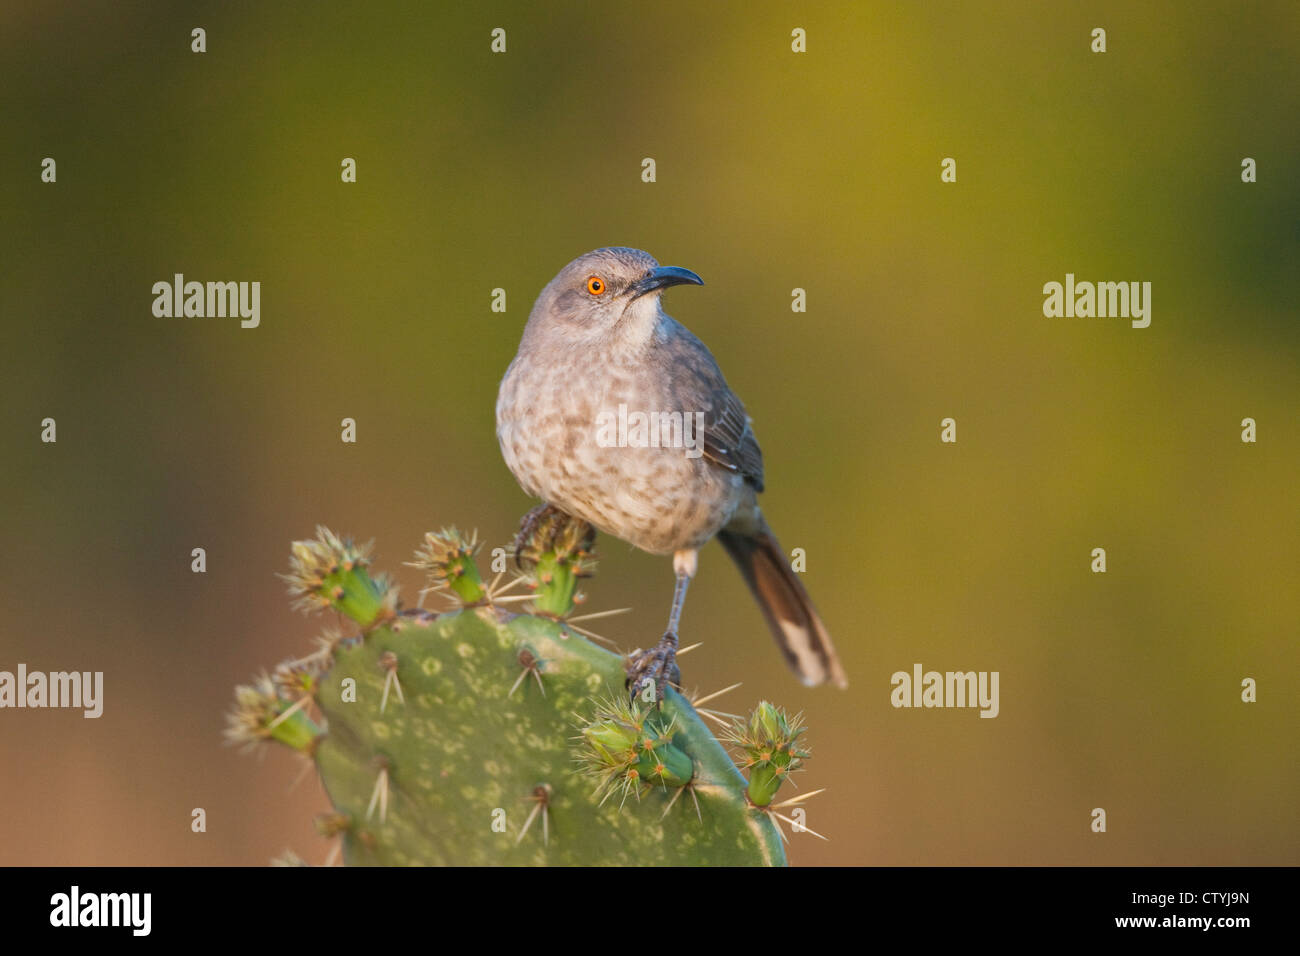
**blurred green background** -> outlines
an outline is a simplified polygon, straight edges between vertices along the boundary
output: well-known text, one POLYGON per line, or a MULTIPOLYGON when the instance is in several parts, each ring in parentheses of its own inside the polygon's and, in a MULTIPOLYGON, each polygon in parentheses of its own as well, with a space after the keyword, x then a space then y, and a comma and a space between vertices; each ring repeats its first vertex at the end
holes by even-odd
MULTIPOLYGON (((419 577, 403 566, 425 530, 455 522, 502 544, 530 504, 502 463, 493 432, 495 394, 537 291, 572 257, 602 244, 632 245, 703 275, 706 287, 667 294, 666 308, 707 341, 753 416, 768 468, 764 508, 786 547, 807 549, 807 582, 845 658, 851 688, 805 690, 786 672, 740 579, 716 544, 707 548, 683 618, 688 682, 709 690, 740 679, 733 709, 765 697, 806 713, 814 755, 800 786, 829 790, 809 804, 808 824, 832 839, 794 838, 795 864, 1297 864, 1300 860, 1298 721, 1300 286, 1300 5, 1279 3, 715 4, 6 4, 0 8, 2 398, 0 668, 104 670, 106 713, 0 711, 0 864, 261 864, 288 847, 319 863, 329 850, 310 825, 325 797, 287 752, 252 759, 220 744, 233 686, 261 667, 307 651, 326 621, 292 613, 276 572, 319 521, 367 540, 413 601, 419 577), (889 676, 914 665, 1001 672, 1001 714, 891 708, 889 676), (179 272, 195 280, 260 280, 262 327, 243 331, 234 319, 155 319, 151 284, 179 272), (1080 279, 1152 281, 1152 323, 1043 317, 1041 287, 1070 271, 1080 279), (1107 548, 1109 573, 1089 573, 1090 550, 1107 548), (940 444, 939 421, 957 419, 959 443, 940 444), (38 441, 43 417, 58 419, 58 444, 38 441), (341 418, 358 420, 358 444, 339 442, 341 418), (207 548, 208 574, 190 573, 191 548, 207 548), (1259 703, 1239 702, 1245 676, 1259 680, 1259 703), (1260 423, 1257 445, 1238 440, 1245 416, 1260 423), (1089 832, 1091 808, 1107 809, 1108 833, 1089 832), (340 183, 342 157, 358 160, 358 183, 340 183), (507 29, 508 53, 489 53, 489 32, 507 29), (207 809, 208 833, 190 833, 191 808, 207 809), (940 160, 957 159, 958 183, 940 183, 940 160), (1240 182, 1244 156, 1258 160, 1258 184, 1240 182), (57 184, 39 182, 43 157, 57 159, 57 184), (1108 53, 1089 52, 1095 26, 1108 30, 1108 53), (194 26, 206 28, 208 53, 189 51, 194 26), (808 53, 790 52, 792 28, 807 30, 808 53), (792 288, 807 289, 808 312, 790 312, 792 288), (493 288, 507 289, 507 313, 489 311, 493 288), (640 182, 645 156, 656 158, 658 182, 640 182)), ((659 637, 672 588, 670 564, 604 538, 590 608, 636 607, 602 629, 627 649, 659 637)))

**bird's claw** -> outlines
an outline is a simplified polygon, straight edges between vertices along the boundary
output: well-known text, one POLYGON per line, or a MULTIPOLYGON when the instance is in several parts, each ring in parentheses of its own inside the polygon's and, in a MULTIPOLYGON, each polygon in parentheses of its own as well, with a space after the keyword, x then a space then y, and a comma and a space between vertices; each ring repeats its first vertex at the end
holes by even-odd
POLYGON ((559 509, 552 505, 545 503, 536 506, 526 513, 521 520, 520 525, 513 542, 514 558, 516 566, 522 570, 521 554, 540 524, 551 515, 561 513, 559 509))
POLYGON ((678 641, 677 635, 670 631, 651 649, 644 651, 638 650, 629 655, 625 668, 627 676, 626 684, 632 701, 639 699, 658 704, 663 700, 669 685, 680 689, 681 675, 676 660, 678 641))

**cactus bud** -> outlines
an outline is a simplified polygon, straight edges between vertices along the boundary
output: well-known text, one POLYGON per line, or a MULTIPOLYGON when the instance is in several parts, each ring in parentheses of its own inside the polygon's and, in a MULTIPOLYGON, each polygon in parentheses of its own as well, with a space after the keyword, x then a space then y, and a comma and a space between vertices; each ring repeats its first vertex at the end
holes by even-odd
POLYGON ((807 729, 801 722, 801 713, 790 719, 784 710, 762 700, 753 710, 748 720, 738 719, 722 737, 736 749, 739 766, 748 773, 749 783, 747 794, 753 806, 767 807, 788 775, 798 770, 811 753, 798 745, 798 739, 807 729))
POLYGON ((287 581, 296 606, 304 610, 314 610, 331 605, 367 629, 393 616, 396 609, 396 592, 383 576, 373 580, 366 571, 371 544, 357 547, 349 538, 342 538, 323 526, 318 526, 316 539, 294 542, 291 547, 291 571, 283 579, 287 581))
POLYGON ((559 512, 549 512, 539 520, 523 543, 519 553, 521 566, 531 572, 535 589, 534 606, 539 613, 559 618, 569 615, 578 601, 577 588, 578 579, 592 576, 596 567, 592 552, 596 530, 588 523, 559 512))
POLYGON ((285 699, 278 692, 274 682, 268 675, 262 674, 250 685, 237 686, 235 693, 236 704, 227 717, 226 740, 231 744, 254 745, 266 740, 275 740, 303 753, 311 753, 322 731, 310 718, 299 703, 285 699))
POLYGON ((447 589, 455 593, 463 604, 470 605, 482 602, 487 595, 473 556, 480 546, 475 532, 468 538, 454 527, 436 532, 426 532, 423 546, 415 553, 416 560, 407 564, 425 571, 430 587, 440 590, 447 589))
POLYGON ((598 783, 596 792, 603 802, 614 790, 621 789, 624 795, 638 794, 641 782, 681 788, 691 782, 694 771, 692 759, 672 743, 675 721, 649 716, 649 709, 643 710, 640 703, 616 697, 610 700, 597 702, 595 717, 581 728, 577 757, 583 772, 598 783))

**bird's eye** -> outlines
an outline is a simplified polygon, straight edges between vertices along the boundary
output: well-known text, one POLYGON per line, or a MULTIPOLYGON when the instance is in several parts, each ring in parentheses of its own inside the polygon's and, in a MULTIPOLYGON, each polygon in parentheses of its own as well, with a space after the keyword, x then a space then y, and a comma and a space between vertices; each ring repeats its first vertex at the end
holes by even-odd
POLYGON ((586 286, 587 290, 591 295, 599 296, 604 292, 606 287, 604 281, 598 276, 591 276, 587 279, 586 286))

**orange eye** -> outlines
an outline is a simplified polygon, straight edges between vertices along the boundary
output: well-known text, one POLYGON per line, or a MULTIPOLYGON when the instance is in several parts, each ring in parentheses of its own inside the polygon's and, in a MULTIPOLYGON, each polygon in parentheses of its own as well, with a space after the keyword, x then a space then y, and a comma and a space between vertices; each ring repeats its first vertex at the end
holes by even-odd
POLYGON ((587 279, 586 287, 588 292, 593 295, 598 296, 604 292, 606 287, 604 282, 599 276, 592 276, 587 279))

